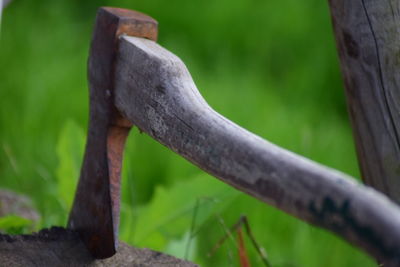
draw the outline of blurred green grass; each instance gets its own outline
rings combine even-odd
[[[30,1],[14,0],[4,12],[0,38],[0,130],[0,186],[30,195],[43,217],[41,227],[65,224],[81,161],[87,125],[88,94],[86,78],[86,60],[97,6],[110,5],[139,10],[157,19],[160,24],[159,43],[183,59],[205,99],[219,112],[233,121],[268,140],[302,155],[355,176],[359,176],[347,115],[328,9],[326,2],[314,0],[303,2],[293,0],[271,1],[252,0],[188,1],[179,0],[163,1],[159,0],[147,1]],[[229,227],[243,214],[247,215],[258,242],[265,248],[273,266],[373,266],[374,262],[363,253],[348,245],[331,234],[308,225],[232,189],[212,178],[162,146],[134,129],[127,143],[123,174],[123,191],[121,227],[121,239],[137,246],[146,246],[184,257],[194,217],[198,234],[191,239],[190,259],[205,266],[238,266],[235,243],[227,241],[214,257],[206,258],[207,253],[224,233],[217,218],[223,218],[224,224]],[[251,245],[247,245],[254,266],[261,265]],[[198,206],[199,216],[194,216],[198,202],[206,203]],[[146,234],[149,238],[137,238]],[[182,194],[188,189],[191,194]]]

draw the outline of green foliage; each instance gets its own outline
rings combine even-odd
[[[25,233],[33,227],[33,223],[31,220],[21,217],[14,215],[7,215],[9,216],[0,217],[0,231],[9,234],[23,234]]]
[[[305,2],[292,0],[272,1],[247,0],[193,1],[176,0],[130,1],[126,0],[80,1],[44,1],[14,1],[4,11],[0,39],[0,97],[2,101],[0,108],[0,186],[13,189],[31,196],[44,219],[41,226],[64,225],[74,192],[81,163],[88,112],[88,97],[86,79],[86,60],[96,9],[100,5],[118,6],[142,11],[156,18],[160,24],[159,43],[180,56],[187,65],[198,87],[205,98],[215,109],[238,124],[279,145],[355,176],[359,175],[346,112],[342,86],[326,1],[309,0]],[[207,258],[207,253],[231,225],[243,214],[247,216],[257,241],[267,250],[272,266],[375,266],[374,262],[358,250],[346,244],[332,234],[305,224],[279,211],[236,191],[217,181],[134,128],[128,140],[124,159],[120,233],[123,240],[138,246],[147,246],[182,257],[186,256],[205,266],[237,266],[236,248],[233,242],[227,241],[213,258]],[[246,243],[253,266],[259,266],[258,257],[250,245]],[[11,225],[22,225],[17,220],[11,220]]]
[[[190,260],[194,260],[196,256],[197,246],[197,238],[195,237],[191,237],[191,233],[188,231],[179,239],[171,239],[168,244],[168,245],[163,251],[168,254],[173,255],[180,258],[184,258]]]
[[[59,162],[58,167],[56,170],[57,180],[57,198],[61,205],[65,214],[70,210],[76,188],[82,162],[85,138],[82,130],[73,120],[68,120],[63,127],[57,143],[56,149]]]
[[[375,263],[369,259],[361,252],[356,250],[338,238],[333,238],[324,231],[311,226],[283,213],[278,210],[252,198],[244,194],[240,194],[219,216],[210,219],[198,234],[198,247],[197,254],[201,255],[195,260],[203,266],[225,266],[232,254],[233,263],[238,261],[237,248],[237,244],[228,239],[212,258],[205,257],[216,243],[226,232],[227,228],[229,228],[237,222],[241,215],[246,215],[248,219],[252,231],[257,241],[264,249],[272,266],[326,266],[330,267],[343,266],[375,266]],[[248,238],[245,238],[247,251],[253,266],[263,266],[260,261],[260,258],[253,247]],[[223,219],[223,225],[219,222]]]
[[[162,186],[157,186],[152,199],[145,205],[138,208],[140,216],[136,220],[135,226],[131,235],[126,236],[133,244],[144,247],[150,247],[159,250],[164,250],[170,241],[179,239],[189,231],[191,223],[194,217],[193,213],[196,209],[196,230],[203,225],[205,221],[215,214],[221,212],[232,200],[238,193],[237,191],[228,187],[220,181],[213,179],[207,175],[203,174],[184,181],[177,182],[172,188],[167,189]],[[125,224],[122,223],[122,229]]]

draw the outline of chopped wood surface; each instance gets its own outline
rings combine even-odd
[[[103,260],[94,260],[89,253],[76,232],[58,227],[43,230],[38,233],[30,235],[8,236],[10,235],[0,235],[0,266],[30,267],[37,266],[89,266],[93,267],[98,266],[115,266],[146,267],[195,267],[195,264],[158,252],[147,249],[141,249],[132,247],[122,242],[120,242],[117,252],[113,257]]]

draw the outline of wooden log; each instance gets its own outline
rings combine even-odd
[[[352,124],[359,162],[364,182],[383,192],[400,204],[400,74],[400,50],[400,0],[384,0],[380,1],[366,0],[330,0],[330,7],[335,35],[341,64],[341,68],[345,84],[349,112]]]
[[[400,208],[386,197],[373,189],[358,183],[349,176],[316,163],[278,147],[245,130],[214,111],[201,96],[183,62],[177,57],[152,41],[134,37],[123,36],[120,40],[120,47],[116,65],[115,88],[115,104],[121,114],[144,132],[201,168],[232,186],[307,222],[331,230],[350,242],[362,248],[374,257],[394,266],[400,264]]]
[[[28,267],[39,266],[104,266],[149,267],[195,267],[195,264],[158,252],[147,249],[140,249],[129,246],[121,241],[117,251],[114,256],[104,260],[95,260],[91,255],[79,237],[78,233],[71,230],[67,230],[59,227],[55,227],[48,230],[43,230],[37,234],[16,236],[0,235],[0,266]]]

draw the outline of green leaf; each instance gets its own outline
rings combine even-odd
[[[70,207],[71,207],[82,162],[84,148],[85,136],[81,128],[72,120],[68,120],[64,125],[57,143],[57,154],[59,162],[56,172],[58,181],[57,188],[58,195],[60,202],[63,207],[65,212],[69,211]]]
[[[30,220],[25,218],[14,215],[7,215],[9,216],[0,217],[0,230],[9,234],[20,234],[24,233],[24,230],[31,227],[33,225],[33,221]]]
[[[191,234],[189,230],[179,239],[174,239],[169,242],[164,252],[167,254],[173,255],[179,258],[187,259],[192,261],[195,257],[196,252],[197,248],[197,238],[194,237],[190,238]]]
[[[206,174],[202,174],[186,181],[182,181],[175,184],[170,188],[166,188],[158,186],[155,191],[154,196],[148,204],[141,207],[140,212],[135,228],[134,240],[127,241],[133,243],[138,246],[149,247],[158,250],[163,250],[172,239],[180,239],[186,232],[190,231],[192,235],[201,227],[208,218],[218,212],[220,212],[240,193],[214,178]]]

